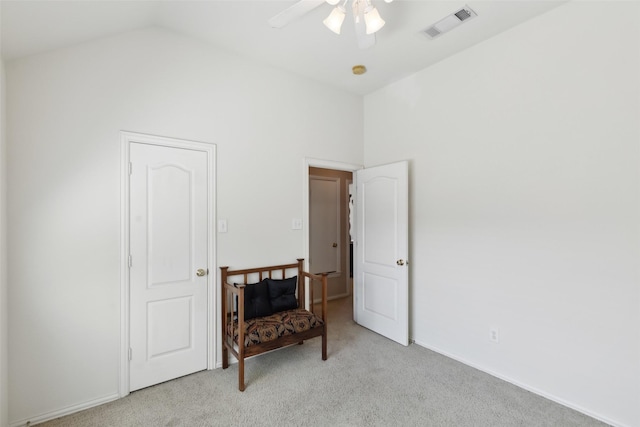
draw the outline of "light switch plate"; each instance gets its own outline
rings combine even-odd
[[[292,230],[301,230],[302,228],[302,219],[301,219],[296,218],[292,219]]]
[[[227,233],[228,231],[228,227],[227,220],[225,219],[221,219],[219,220],[218,221],[218,232],[221,233]]]

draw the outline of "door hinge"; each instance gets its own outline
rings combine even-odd
[[[132,348],[129,348],[128,353],[128,357],[130,362],[132,359]]]
[[[129,255],[128,258],[128,267],[131,268],[132,266],[132,255]]]
[[[129,175],[132,175],[132,164],[133,163],[129,162]]]

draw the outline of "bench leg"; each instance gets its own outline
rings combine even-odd
[[[322,360],[327,360],[327,334],[326,327],[325,325],[322,336]]]
[[[238,366],[239,384],[239,388],[240,392],[245,390],[244,373],[244,357],[240,357],[238,361]]]
[[[224,344],[223,342],[222,355],[222,367],[223,369],[227,369],[229,365],[228,358],[228,349],[225,342]]]

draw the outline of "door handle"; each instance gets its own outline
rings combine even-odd
[[[207,274],[207,270],[203,269],[198,269],[196,273],[197,276],[200,277],[205,276]]]
[[[333,248],[336,248],[338,246],[337,243],[334,242],[332,245]]]
[[[397,265],[401,266],[405,265],[405,261],[401,259],[397,260]]]

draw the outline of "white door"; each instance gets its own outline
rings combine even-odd
[[[354,264],[355,269],[354,276],[354,316],[357,323],[403,345],[408,345],[408,272],[407,264],[408,246],[408,165],[406,161],[387,165],[363,169],[356,172],[356,230]]]
[[[208,268],[207,264],[208,232],[207,226],[208,208],[208,158],[206,152],[186,149],[138,143],[130,143],[131,174],[130,179],[130,377],[130,391],[145,387],[207,368]]]

